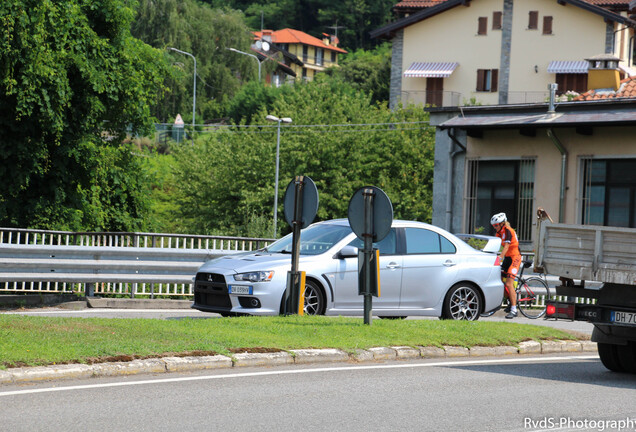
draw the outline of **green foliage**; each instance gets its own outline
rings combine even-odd
[[[367,185],[375,185],[383,189],[392,200],[396,218],[430,221],[431,212],[434,132],[427,126],[428,114],[420,109],[406,109],[393,112],[384,105],[372,105],[369,96],[357,91],[346,83],[323,76],[315,81],[280,92],[270,106],[269,111],[259,110],[252,120],[259,128],[231,128],[216,132],[198,140],[194,146],[182,146],[174,151],[175,160],[173,186],[177,203],[175,217],[181,230],[200,233],[241,235],[248,232],[251,217],[257,215],[271,221],[273,206],[277,125],[264,120],[267,114],[293,118],[293,124],[281,126],[279,197],[283,196],[286,185],[296,175],[309,175],[317,185],[320,198],[317,220],[346,217],[349,199],[358,188]],[[279,220],[282,220],[282,209],[279,201]],[[282,221],[278,225],[286,230],[286,224]],[[318,127],[305,127],[301,125],[322,125]]]
[[[161,95],[166,71],[163,55],[130,36],[129,28],[134,15],[133,2],[129,0],[68,0],[64,2],[15,0],[5,0],[0,5],[0,172],[0,224],[7,226],[77,229],[133,229],[142,226],[141,214],[145,201],[139,167],[121,142],[127,131],[146,132],[151,125],[149,106]]]
[[[219,117],[223,112],[223,105],[241,86],[241,77],[257,79],[257,65],[255,59],[232,52],[226,48],[233,48],[243,51],[249,51],[251,35],[243,20],[243,15],[240,11],[227,8],[214,9],[195,0],[139,0],[137,16],[132,25],[132,34],[150,45],[164,51],[168,61],[172,64],[172,75],[166,79],[166,86],[172,90],[170,94],[153,108],[153,114],[164,123],[180,113],[187,124],[192,121],[194,62],[192,58],[181,53],[165,50],[169,46],[191,54],[197,59],[197,124],[203,123],[207,119]]]
[[[246,17],[246,21],[249,27],[256,30],[261,29],[261,15],[263,19],[263,28],[277,30],[285,28],[291,28],[303,31],[318,38],[323,32],[332,34],[337,33],[342,45],[346,49],[370,48],[376,45],[379,41],[370,39],[369,32],[384,25],[391,20],[391,9],[396,2],[392,0],[281,0],[274,1],[254,0],[203,0],[214,7],[229,7],[243,11]],[[328,27],[339,26],[337,32]]]
[[[373,103],[378,102],[388,102],[390,91],[391,55],[391,47],[389,43],[385,43],[373,50],[368,51],[361,49],[349,54],[345,55],[340,62],[338,67],[332,67],[325,72],[339,78],[350,84],[359,90],[370,95]]]
[[[286,86],[278,87],[266,86],[257,81],[253,81],[243,86],[239,92],[234,97],[228,105],[227,114],[235,124],[247,123],[251,123],[256,114],[260,111],[269,112],[275,100],[285,93],[293,92],[292,87]]]

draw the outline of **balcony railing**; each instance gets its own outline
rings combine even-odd
[[[456,92],[448,91],[424,91],[402,91],[402,101],[403,105],[414,104],[420,104],[440,107],[459,106],[461,101],[461,94]]]
[[[411,104],[420,104],[439,107],[446,107],[476,105],[488,105],[493,104],[480,101],[479,96],[463,97],[461,93],[450,91],[437,91],[415,90],[401,91],[401,100],[404,105]],[[507,105],[517,104],[540,103],[544,103],[548,101],[549,93],[542,91],[514,91],[508,93],[508,98]]]

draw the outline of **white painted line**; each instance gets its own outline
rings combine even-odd
[[[60,387],[50,387],[38,389],[32,389],[0,392],[0,397],[42,393],[118,387],[196,381],[279,375],[292,375],[323,372],[350,371],[364,370],[433,367],[472,366],[476,365],[503,364],[534,362],[546,362],[578,360],[598,360],[598,355],[587,355],[583,356],[539,357],[519,357],[503,359],[475,360],[461,360],[427,363],[349,366],[271,371],[251,372],[204,376],[172,378],[95,384]]]

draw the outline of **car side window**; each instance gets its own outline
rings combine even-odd
[[[381,255],[395,255],[397,252],[397,238],[396,229],[392,228],[389,233],[384,239],[379,242],[373,243],[373,248],[377,248]],[[348,244],[359,249],[364,249],[364,242],[357,237]]]
[[[456,251],[455,247],[449,240],[435,232],[426,229],[414,228],[405,228],[406,244],[406,254],[428,254],[451,253],[455,253]]]
[[[453,243],[444,237],[440,235],[441,251],[441,253],[446,254],[452,254],[456,253],[456,248]]]

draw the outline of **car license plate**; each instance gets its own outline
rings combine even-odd
[[[617,323],[631,325],[636,325],[636,314],[628,312],[612,311],[611,314],[611,321]]]
[[[229,285],[228,288],[228,292],[231,294],[237,294],[252,295],[253,293],[253,287],[251,286],[237,285]]]

